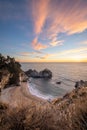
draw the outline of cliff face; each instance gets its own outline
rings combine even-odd
[[[11,75],[8,70],[0,70],[0,90],[6,86],[9,82],[10,76],[11,78]]]
[[[15,85],[20,85],[20,84],[21,78],[20,80],[21,74],[22,72],[20,63],[16,61],[14,60],[16,59],[9,57],[11,56],[4,57],[1,53],[0,55],[0,89],[3,88],[5,88],[7,84],[10,85],[14,84]]]

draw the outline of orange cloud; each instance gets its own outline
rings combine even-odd
[[[72,2],[69,0],[65,0],[61,2],[62,1],[52,0],[54,1],[48,0],[32,0],[32,10],[34,25],[34,29],[36,36],[41,38],[41,35],[47,39],[48,40],[50,40],[50,43],[48,43],[52,46],[62,45],[62,41],[61,43],[59,39],[58,40],[59,33],[64,32],[68,34],[69,35],[82,32],[86,29],[87,29],[87,2],[82,0],[73,0]],[[35,39],[34,39],[33,47],[37,50],[43,49],[47,48],[47,46],[37,42],[37,44],[34,44],[35,43]]]
[[[39,50],[46,49],[48,46],[41,43],[38,43],[38,38],[35,38],[32,42],[32,46],[34,50]]]
[[[36,52],[29,52],[30,55],[31,53],[32,57],[33,58],[30,57],[26,57],[25,59],[25,56],[22,56],[22,59],[21,57],[16,60],[19,60],[20,62],[24,61],[22,62],[36,62],[34,61],[39,62],[87,62],[87,52],[86,54],[87,50],[87,47],[79,47],[81,48],[77,48],[63,51],[54,53],[53,54],[49,54],[43,53],[44,54],[39,54]],[[21,54],[27,54],[29,53],[27,52],[25,52],[23,53]]]
[[[85,31],[83,30],[87,29],[87,6],[86,6],[85,5],[86,4],[87,5],[87,2],[85,4],[84,4],[84,2],[82,0],[78,0],[78,1],[73,0],[73,2],[71,2],[71,5],[69,0],[64,0],[66,1],[61,2],[61,4],[59,4],[57,3],[53,8],[51,5],[50,12],[51,23],[48,27],[47,30],[50,37],[51,38],[52,38],[54,34],[54,38],[55,37],[61,32],[65,32],[69,34],[79,33]],[[84,6],[83,8],[83,4]]]
[[[39,1],[33,0],[32,5],[32,11],[34,23],[35,29],[35,33],[38,34],[42,31],[44,25],[48,14],[48,6],[49,0],[37,0]]]
[[[53,41],[49,44],[52,46],[58,46],[63,45],[64,40],[63,42],[63,40],[59,41],[55,40],[57,41]]]

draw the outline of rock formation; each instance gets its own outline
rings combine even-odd
[[[35,70],[29,69],[29,70],[25,72],[28,77],[37,78],[48,78],[48,79],[52,78],[52,72],[50,70],[46,69],[42,70],[43,71],[38,72]]]
[[[1,89],[6,87],[7,84],[8,86],[13,84],[16,85],[20,85],[21,81],[21,73],[24,71],[21,70],[21,66],[17,61],[16,63],[15,59],[8,56],[6,57],[2,56],[2,54],[0,54],[0,92],[1,90]]]
[[[75,88],[87,87],[87,81],[79,80],[81,81],[77,81],[75,85]]]
[[[11,75],[8,70],[3,70],[1,71],[0,69],[0,92],[2,88],[3,89],[9,82],[9,78],[10,80]]]
[[[52,72],[50,70],[46,69],[44,69],[44,70],[39,72],[40,77],[45,78],[50,78],[48,79],[52,78]]]

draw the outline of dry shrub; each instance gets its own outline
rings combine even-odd
[[[87,93],[86,89],[81,89],[74,93],[74,92],[68,95],[68,98],[66,98],[59,102],[60,104],[61,105],[57,105],[57,102],[51,104],[51,103],[47,106],[40,105],[38,104],[36,105],[34,104],[27,107],[23,107],[16,108],[12,110],[8,109],[9,108],[4,105],[0,105],[1,106],[0,113],[0,119],[1,123],[0,130],[87,130]],[[74,96],[74,94],[77,94],[77,96]],[[70,95],[70,99],[69,97]]]
[[[87,98],[86,98],[82,100],[81,100],[76,103],[76,108],[75,113],[72,119],[72,130],[76,130],[74,129],[79,130],[87,130]],[[84,102],[84,100],[85,100],[85,101]]]

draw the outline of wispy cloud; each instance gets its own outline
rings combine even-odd
[[[55,35],[60,32],[67,32],[69,34],[79,33],[83,31],[87,28],[87,12],[86,10],[87,2],[84,2],[83,4],[83,0],[76,0],[78,1],[73,0],[71,3],[69,0],[65,0],[65,1],[59,3],[57,2],[55,6],[55,8],[52,7],[52,5],[50,10],[52,15],[51,16],[51,23],[49,29],[50,33],[52,33],[52,31]],[[83,7],[84,5],[84,9]]]
[[[38,43],[38,38],[35,38],[32,42],[32,46],[34,50],[40,50],[45,49],[49,46],[47,45],[45,45],[39,42]]]
[[[64,55],[65,56],[66,55],[79,54],[82,52],[83,52],[87,51],[87,48],[85,47],[82,47],[78,48],[67,50],[60,52],[54,54],[54,56],[63,56]]]
[[[72,49],[59,52],[48,54],[50,53],[46,54],[48,53],[37,53],[40,51],[28,52],[22,52],[18,55],[23,57],[21,58],[20,56],[19,61],[21,61],[30,62],[28,61],[32,62],[36,61],[36,62],[40,61],[38,62],[50,62],[54,61],[63,62],[68,62],[66,61],[70,62],[68,61],[72,62],[75,61],[73,62],[87,61],[87,55],[86,51],[87,53],[87,48],[85,47],[81,47],[73,49]]]
[[[74,0],[71,2],[70,0],[66,0],[62,1],[56,0],[50,1],[52,0],[37,0],[39,1],[33,0],[32,5],[32,11],[34,23],[34,28],[35,34],[39,37],[41,33],[43,37],[44,34],[47,40],[48,39],[50,40],[49,43],[52,46],[63,45],[61,41],[58,37],[59,35],[59,33],[64,32],[69,35],[82,32],[86,29],[87,29],[87,1],[79,0]],[[38,44],[34,44],[34,48],[36,49],[40,48],[38,49],[46,48],[46,46],[42,46],[42,44],[40,43]],[[54,41],[52,40],[57,39]]]
[[[32,12],[34,23],[35,29],[34,29],[36,34],[42,33],[41,32],[43,28],[48,15],[48,9],[49,1],[51,0],[37,0],[39,1],[35,0],[32,0]]]
[[[55,40],[57,41],[53,41],[49,44],[52,46],[59,46],[63,45],[63,42],[65,41],[61,40],[59,41]]]

